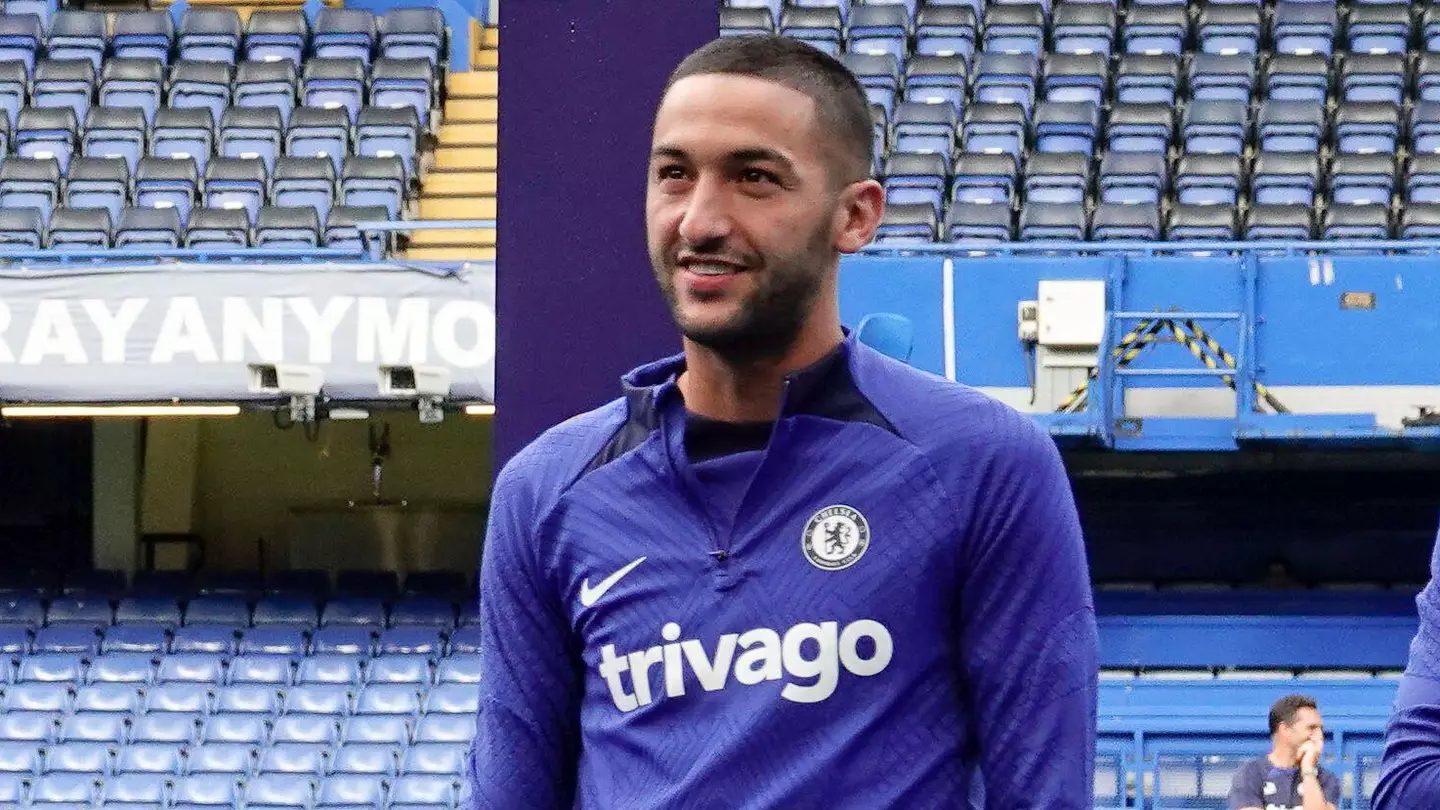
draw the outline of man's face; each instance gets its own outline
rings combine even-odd
[[[777,355],[791,346],[821,294],[845,243],[844,193],[832,180],[833,158],[825,145],[835,140],[819,126],[815,106],[808,96],[773,82],[731,75],[701,75],[682,79],[671,88],[657,114],[647,188],[647,237],[653,271],[681,332],[692,341],[738,361]]]
[[[1293,723],[1286,725],[1282,724],[1281,729],[1289,743],[1296,748],[1308,741],[1313,740],[1319,741],[1323,736],[1323,721],[1319,712],[1311,708],[1300,708],[1297,712]]]

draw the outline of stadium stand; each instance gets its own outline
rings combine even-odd
[[[1080,238],[1105,241],[1130,237],[1112,225],[1114,217],[1149,221],[1149,210],[1115,212],[1108,205],[1157,206],[1161,237],[1235,236],[1279,196],[1297,205],[1304,186],[1274,186],[1277,176],[1310,178],[1319,235],[1391,239],[1413,183],[1408,156],[1431,151],[1424,126],[1434,86],[1434,10],[1402,3],[1317,4],[1287,0],[1247,3],[936,2],[883,2],[731,0],[721,14],[722,34],[776,31],[805,40],[844,59],[862,81],[875,110],[878,173],[898,204],[877,241],[882,245],[934,240],[1059,238],[1079,226]],[[1062,229],[1036,231],[1033,223],[1051,218],[1052,187],[1020,184],[989,225],[979,231],[966,225],[973,217],[968,156],[1010,155],[1017,178],[1033,175],[1029,167],[1053,154],[1072,155],[1068,186],[1083,204]],[[1209,178],[1196,186],[1178,181],[1152,195],[1114,195],[1107,184],[1114,152],[1139,153],[1159,159],[1152,175],[1184,177],[1190,168]],[[938,154],[925,184],[940,196],[934,231],[910,223],[919,213],[907,209],[919,164],[903,157]],[[1377,154],[1397,156],[1391,193],[1383,180],[1354,189],[1354,162]],[[1279,156],[1297,153],[1314,162],[1313,172]],[[920,117],[932,125],[925,138],[914,134]],[[1223,206],[1210,212],[1192,206]]]

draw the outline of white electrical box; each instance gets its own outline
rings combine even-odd
[[[1104,280],[1041,280],[1038,286],[1039,345],[1050,347],[1096,348],[1103,339],[1106,312],[1106,289]]]

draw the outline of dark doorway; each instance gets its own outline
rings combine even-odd
[[[0,425],[0,571],[7,580],[32,571],[55,575],[92,568],[92,424],[87,420],[27,421],[15,420]]]

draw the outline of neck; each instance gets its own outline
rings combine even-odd
[[[690,411],[712,419],[736,422],[774,421],[779,415],[785,379],[787,375],[816,363],[836,348],[844,339],[837,312],[815,313],[794,342],[783,353],[738,364],[705,347],[685,339],[686,369],[676,381]]]
[[[1272,751],[1269,756],[1271,763],[1279,767],[1291,768],[1297,766],[1298,753],[1295,748],[1280,742],[1275,742],[1272,748]]]

